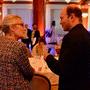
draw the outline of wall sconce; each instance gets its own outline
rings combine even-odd
[[[1,15],[2,15],[1,11],[0,14]]]
[[[88,17],[88,5],[86,3],[85,5],[81,5],[82,15],[83,19],[84,18]]]
[[[68,3],[72,0],[64,0]]]
[[[82,17],[86,18],[88,15],[88,13],[87,12],[83,12],[82,15]]]

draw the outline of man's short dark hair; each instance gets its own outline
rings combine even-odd
[[[70,16],[72,15],[70,14],[74,14],[77,18],[78,17],[81,22],[82,22],[82,12],[80,8],[78,7],[68,6],[67,9],[67,15]]]

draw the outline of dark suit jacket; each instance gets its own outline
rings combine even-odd
[[[34,36],[36,39],[36,41],[34,45],[32,45],[32,40],[31,43],[31,48],[33,48],[38,42],[40,37],[40,33],[39,30],[36,30]],[[32,30],[32,32],[33,32],[33,31]]]
[[[31,44],[31,33],[32,33],[31,29],[27,29],[27,34],[28,38],[22,39],[22,42],[26,44],[27,48],[29,48],[29,44]]]
[[[0,90],[31,90],[30,81],[31,80],[34,73],[32,67],[30,65],[28,58],[28,52],[27,52],[28,50],[24,44],[20,42],[9,39],[4,37],[0,37]]]
[[[52,71],[60,76],[59,83],[59,90],[90,90],[90,74],[89,76],[90,72],[90,35],[88,31],[84,28],[82,24],[79,24],[77,25],[73,28],[72,29],[68,34],[64,36],[61,49],[60,52],[60,56],[58,61],[52,56],[51,55],[47,56],[46,61],[48,65]]]

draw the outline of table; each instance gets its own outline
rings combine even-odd
[[[43,57],[31,57],[33,58],[29,58],[29,61],[33,68],[35,69],[36,73],[37,73],[41,74],[45,76],[50,80],[51,84],[51,90],[58,90],[58,83],[59,79],[58,75],[54,74],[49,68],[46,63],[43,59]]]

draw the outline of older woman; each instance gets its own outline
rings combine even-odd
[[[18,39],[24,38],[26,35],[26,27],[25,29],[24,24],[21,18],[22,17],[20,17],[16,15],[7,15],[4,19],[2,25],[2,30],[5,34],[5,36],[1,36],[0,39],[0,90],[31,90],[30,84],[30,80],[32,79],[34,72],[33,68],[30,66],[28,58],[28,52],[27,52],[28,50],[24,44],[20,42],[18,42]]]

